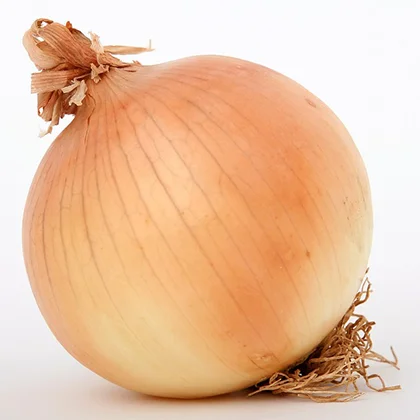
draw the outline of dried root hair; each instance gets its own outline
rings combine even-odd
[[[356,399],[364,394],[357,385],[358,380],[363,379],[368,389],[380,392],[402,389],[399,385],[387,386],[381,375],[374,373],[368,374],[368,361],[385,363],[399,369],[397,356],[391,346],[393,360],[388,359],[372,350],[372,345],[371,331],[376,322],[366,320],[365,316],[356,313],[356,309],[370,298],[371,290],[371,284],[366,274],[360,290],[355,297],[351,306],[336,327],[304,361],[282,372],[278,372],[256,384],[255,389],[248,395],[252,396],[263,392],[269,392],[279,395],[290,395],[308,399],[318,402],[344,402]],[[372,384],[374,380],[379,383],[379,387]]]

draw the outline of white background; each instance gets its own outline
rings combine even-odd
[[[0,0],[1,27],[0,98],[0,374],[0,419],[86,420],[91,419],[249,419],[321,418],[420,419],[419,317],[420,296],[420,2],[413,0],[231,1],[208,1],[164,0],[100,2],[94,1]],[[91,30],[100,35],[103,43],[144,45],[151,37],[157,52],[141,57],[143,63],[152,63],[194,54],[227,54],[258,62],[290,76],[318,95],[338,114],[350,131],[366,162],[372,185],[375,215],[375,234],[370,267],[375,292],[365,308],[366,314],[377,321],[374,333],[376,350],[389,356],[389,344],[394,345],[400,359],[401,371],[378,365],[372,366],[386,378],[388,384],[400,383],[404,390],[385,394],[369,393],[353,403],[339,404],[318,404],[302,400],[265,396],[248,399],[240,395],[190,402],[151,399],[122,390],[97,377],[74,361],[53,338],[40,315],[30,290],[23,264],[21,249],[21,218],[28,188],[40,159],[54,137],[37,138],[41,123],[36,116],[36,97],[30,94],[30,74],[34,69],[21,45],[21,37],[33,20],[40,17],[47,17],[64,24],[68,20],[85,33]]]

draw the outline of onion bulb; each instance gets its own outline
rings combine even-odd
[[[23,224],[23,246],[25,263],[36,302],[51,331],[64,348],[85,367],[119,386],[149,395],[179,398],[197,398],[223,394],[243,389],[276,372],[291,366],[311,352],[342,318],[362,283],[371,250],[373,222],[369,181],[364,162],[348,130],[328,106],[294,80],[261,65],[228,56],[194,56],[152,65],[124,62],[112,55],[134,52],[123,47],[103,47],[94,34],[90,40],[71,26],[38,19],[24,37],[24,45],[40,72],[33,75],[32,90],[38,94],[39,114],[53,126],[67,113],[76,117],[53,141],[38,168],[27,199]]]

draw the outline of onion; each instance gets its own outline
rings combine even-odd
[[[54,127],[65,114],[75,114],[73,121],[55,139],[39,166],[28,196],[23,223],[24,256],[31,287],[43,317],[56,338],[71,355],[90,370],[120,386],[146,394],[165,397],[194,398],[216,395],[243,389],[296,363],[310,353],[344,316],[362,283],[371,251],[373,220],[369,182],[364,163],[348,131],[333,111],[317,97],[290,78],[255,63],[224,56],[194,56],[154,65],[122,62],[110,53],[132,53],[132,48],[102,47],[94,34],[91,41],[77,30],[48,20],[37,20],[24,37],[25,48],[40,71],[32,76],[33,92],[38,94],[39,114]]]

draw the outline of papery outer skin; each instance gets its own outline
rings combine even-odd
[[[323,102],[295,82],[265,67],[228,57],[204,56],[137,68],[135,72],[113,68],[98,84],[88,83],[88,96],[72,123],[55,139],[37,171],[26,205],[23,228],[24,255],[31,286],[43,317],[61,344],[82,364],[106,379],[126,388],[152,395],[181,398],[205,397],[242,389],[290,365],[313,349],[341,318],[357,292],[367,266],[371,247],[373,223],[369,181],[362,158],[344,125]]]

